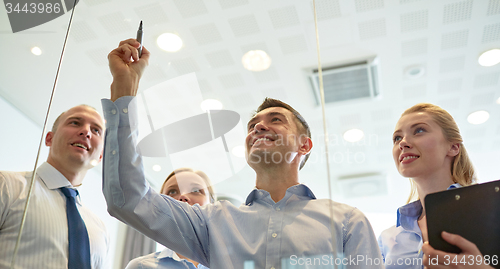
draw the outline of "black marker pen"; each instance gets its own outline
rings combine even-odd
[[[139,28],[137,32],[137,36],[136,40],[140,43],[140,47],[138,49],[139,58],[141,57],[142,53],[142,43],[143,35],[142,26],[142,22],[141,20],[139,27]]]

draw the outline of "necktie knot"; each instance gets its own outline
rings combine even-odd
[[[70,197],[76,197],[78,195],[78,191],[77,190],[65,187],[61,187],[63,188],[60,188],[64,195],[69,198]]]

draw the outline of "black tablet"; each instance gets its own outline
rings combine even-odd
[[[426,195],[425,200],[429,243],[433,248],[448,252],[457,253],[461,252],[459,248],[448,243],[442,239],[441,234],[442,231],[458,234],[477,245],[484,257],[496,255],[497,259],[500,259],[500,180],[496,181],[459,188]],[[498,263],[493,267],[500,268]]]

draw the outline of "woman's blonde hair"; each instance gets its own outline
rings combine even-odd
[[[214,203],[217,199],[216,195],[212,186],[211,180],[209,178],[204,172],[190,168],[178,168],[173,171],[168,175],[161,188],[160,192],[162,192],[165,186],[167,181],[175,175],[184,172],[190,172],[194,173],[198,175],[203,179],[207,186],[207,189],[209,193],[210,203]]]
[[[463,141],[458,127],[454,119],[447,111],[436,105],[428,103],[419,103],[404,111],[401,117],[413,113],[424,112],[429,114],[436,123],[440,126],[444,136],[450,143],[459,143],[459,153],[454,158],[451,167],[451,173],[453,181],[463,186],[471,185],[473,183],[477,180],[472,163],[463,144]],[[416,185],[414,181],[410,178],[411,190],[407,203],[409,203],[413,198],[417,196]]]

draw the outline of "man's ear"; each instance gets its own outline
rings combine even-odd
[[[299,149],[299,151],[302,155],[306,155],[311,151],[313,146],[311,138],[305,136],[301,136],[300,140],[301,145]]]
[[[45,139],[45,144],[48,148],[49,147],[52,145],[52,140],[54,136],[54,133],[52,132],[48,132]]]
[[[460,151],[460,144],[458,143],[454,143],[452,144],[451,145],[451,146],[449,150],[448,155],[449,156],[453,157],[458,155]]]

